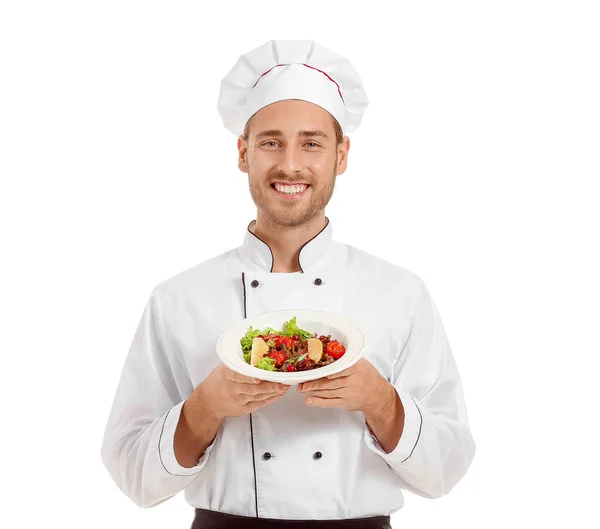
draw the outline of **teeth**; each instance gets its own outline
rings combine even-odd
[[[304,191],[307,186],[302,184],[298,185],[287,186],[278,184],[275,184],[275,188],[276,188],[278,192],[291,195],[298,194]]]

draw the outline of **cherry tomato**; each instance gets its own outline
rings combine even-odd
[[[329,341],[326,346],[326,353],[330,356],[336,360],[342,357],[345,353],[345,349],[344,345],[339,342],[335,341]]]
[[[271,351],[267,356],[271,358],[275,359],[275,367],[279,368],[286,360],[286,354],[282,351]]]
[[[291,337],[283,336],[277,336],[275,339],[275,343],[277,347],[279,346],[286,345],[287,347],[291,347],[294,345],[294,341]]]

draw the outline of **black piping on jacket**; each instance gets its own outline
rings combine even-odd
[[[303,248],[318,236],[326,229],[330,222],[328,217],[325,217],[327,222],[323,229],[310,239],[303,244],[298,253],[298,265],[302,274],[304,271],[301,266],[300,261],[300,254]],[[265,241],[261,239],[250,230],[250,226],[254,220],[249,223],[247,230],[248,232],[259,240],[268,247],[271,254],[271,263],[272,261],[270,272],[271,273],[273,272],[274,262],[274,257],[271,249],[269,245]],[[245,293],[245,286],[244,291]],[[244,308],[245,311],[245,305]]]
[[[252,412],[249,414],[251,437],[252,457],[253,465],[255,492],[255,497],[256,517],[259,518],[257,482],[256,465],[256,461],[254,444]],[[245,273],[242,272],[243,302],[243,308],[244,320],[247,316],[246,290]],[[251,221],[247,227],[247,231],[268,247],[271,254],[271,266],[270,273],[273,273],[274,261],[274,257],[270,246],[256,235],[249,229],[253,221]],[[303,244],[298,253],[298,265],[302,273],[304,273],[300,263],[300,253],[305,246],[323,232],[330,222],[328,218],[326,217],[327,222],[324,228],[312,238]]]
[[[255,492],[255,497],[256,517],[259,518],[258,505],[257,480],[256,468],[255,455],[254,443],[253,430],[253,426],[252,413],[249,414],[251,437],[252,457],[253,465]],[[243,306],[244,318],[248,317],[247,316],[246,299],[246,291],[245,274],[246,273],[242,272],[243,299]]]

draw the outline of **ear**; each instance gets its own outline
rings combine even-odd
[[[344,139],[342,143],[338,145],[337,149],[338,159],[338,164],[336,170],[336,175],[339,175],[346,171],[347,165],[348,154],[350,147],[350,140],[348,136],[344,136]]]
[[[248,173],[248,166],[247,157],[248,153],[247,144],[241,135],[240,135],[237,142],[238,154],[238,167],[243,173]]]

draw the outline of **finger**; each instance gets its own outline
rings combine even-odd
[[[250,413],[279,399],[284,395],[275,395],[260,401],[252,401],[247,405],[247,409]]]
[[[260,394],[248,395],[244,395],[245,404],[247,405],[252,403],[254,402],[258,402],[266,400],[276,396],[281,396],[281,393],[258,393]]]
[[[343,379],[331,380],[325,378],[303,383],[298,385],[298,391],[303,392],[307,392],[316,390],[335,389],[339,389],[348,386],[348,381]]]
[[[271,392],[280,390],[285,390],[289,389],[290,385],[288,384],[277,383],[275,382],[262,381],[257,387],[263,392]]]
[[[259,393],[255,384],[251,383],[238,383],[234,390],[238,395],[247,396],[251,396]]]
[[[260,379],[256,378],[249,377],[238,373],[232,370],[230,370],[229,379],[233,381],[238,383],[253,384],[258,384],[262,381]]]
[[[313,390],[305,392],[308,397],[334,398],[339,398],[343,397],[342,392],[338,389],[319,389],[317,390]]]
[[[350,376],[356,373],[357,369],[358,369],[356,364],[346,369],[335,374],[330,375],[325,378],[327,379],[337,379]]]
[[[277,393],[286,392],[290,386],[276,383],[266,382],[263,381],[259,384],[240,384],[239,394],[248,395],[253,395],[265,393]]]
[[[343,408],[344,399],[340,398],[331,398],[331,399],[315,397],[308,397],[305,399],[305,403],[313,407],[328,408],[337,408],[335,407]]]

